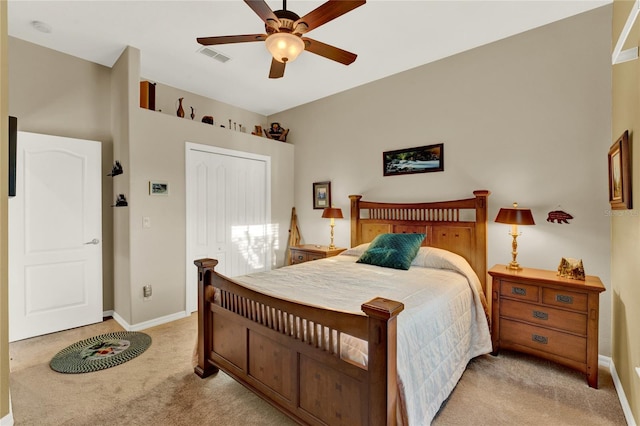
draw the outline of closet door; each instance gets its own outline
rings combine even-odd
[[[270,269],[271,249],[272,243],[269,214],[270,208],[270,162],[268,157],[254,155],[247,153],[191,144],[187,144],[186,160],[187,166],[187,312],[194,312],[197,308],[197,276],[193,260],[206,257],[218,259],[217,272],[231,277]]]

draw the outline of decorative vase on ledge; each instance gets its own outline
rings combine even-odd
[[[179,103],[179,105],[177,111],[177,116],[181,118],[184,118],[185,113],[182,105],[183,97],[182,97],[178,99]]]

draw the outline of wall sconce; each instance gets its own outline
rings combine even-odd
[[[507,267],[508,269],[515,270],[521,270],[522,268],[516,260],[517,254],[517,247],[518,225],[535,225],[531,210],[529,209],[518,208],[518,204],[514,202],[512,208],[501,208],[494,222],[507,224],[511,225],[511,235],[513,239],[512,244],[512,260]]]
[[[329,249],[332,250],[336,248],[334,244],[334,226],[335,224],[334,219],[342,219],[343,215],[341,209],[333,207],[328,207],[323,210],[322,218],[329,218],[330,220],[331,235]]]

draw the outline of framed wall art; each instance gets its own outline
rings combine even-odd
[[[168,182],[160,181],[149,181],[149,195],[160,196],[168,196],[169,194],[169,186]]]
[[[443,144],[435,144],[424,146],[383,152],[383,172],[384,176],[389,176],[444,171],[444,157]]]
[[[313,209],[323,209],[331,206],[331,183],[328,181],[324,182],[317,182],[313,183]]]
[[[610,148],[608,153],[609,197],[611,209],[618,210],[632,209],[631,190],[630,157],[628,135],[628,131],[625,131]]]

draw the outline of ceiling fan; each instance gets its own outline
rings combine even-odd
[[[300,53],[305,50],[335,61],[348,65],[355,61],[357,55],[330,45],[302,36],[304,34],[362,5],[366,3],[366,0],[349,1],[345,0],[330,0],[318,7],[301,18],[295,13],[286,9],[286,0],[283,0],[283,10],[272,11],[264,0],[244,0],[251,9],[264,21],[266,34],[255,34],[228,36],[203,37],[197,38],[197,42],[205,46],[212,45],[249,42],[263,41],[273,57],[269,74],[269,78],[283,78],[286,63],[295,60]]]

